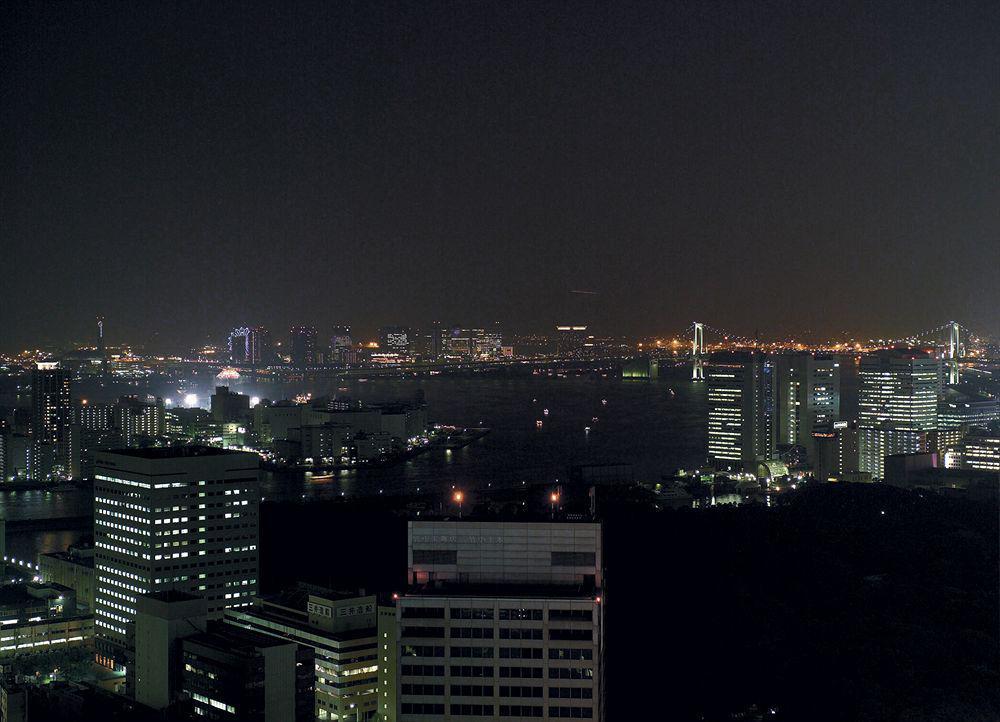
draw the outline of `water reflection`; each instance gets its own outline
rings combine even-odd
[[[705,385],[690,383],[687,368],[662,367],[659,382],[624,382],[595,375],[556,377],[501,377],[380,379],[309,388],[292,386],[252,389],[253,394],[278,400],[299,393],[349,395],[361,401],[409,400],[422,390],[431,420],[461,426],[489,426],[493,432],[460,449],[435,449],[390,467],[341,470],[331,476],[307,477],[302,473],[272,473],[265,476],[263,495],[266,499],[341,498],[380,494],[389,495],[443,491],[454,486],[472,491],[478,488],[510,488],[528,482],[564,481],[571,465],[589,463],[631,463],[636,481],[656,482],[663,473],[701,464],[705,458]],[[0,517],[11,520],[88,516],[92,511],[91,491],[0,492]],[[7,546],[17,554],[34,556],[37,549],[54,552],[79,539],[84,531],[12,534]],[[550,410],[541,429],[535,424],[543,407]]]

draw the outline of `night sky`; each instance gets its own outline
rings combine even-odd
[[[111,340],[160,345],[221,341],[233,325],[261,323],[283,334],[291,323],[355,325],[502,322],[517,330],[547,330],[557,321],[586,322],[607,333],[670,333],[696,319],[739,332],[904,334],[956,319],[988,334],[1000,331],[1000,3],[940,2],[367,3],[126,3],[0,5],[0,350],[91,337],[94,315],[105,314]]]

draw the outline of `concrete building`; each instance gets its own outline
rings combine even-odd
[[[813,462],[816,452],[812,433],[818,429],[827,428],[840,419],[840,363],[836,356],[801,352],[779,354],[774,359],[775,387],[775,422],[778,444],[800,446],[804,448],[809,459]]]
[[[148,396],[143,398],[131,396],[122,396],[114,406],[114,423],[120,434],[123,444],[127,447],[138,446],[143,439],[149,440],[158,438],[166,435],[165,411],[163,399],[158,397]]]
[[[15,433],[10,430],[5,430],[0,433],[0,443],[3,447],[3,475],[6,480],[30,478],[32,444],[29,436]]]
[[[561,717],[595,719],[603,718],[603,580],[600,524],[587,523],[530,523],[429,521],[409,523],[408,566],[409,589],[398,599],[400,720],[458,720],[471,716],[492,718]]]
[[[893,454],[921,453],[928,450],[927,432],[937,428],[937,398],[940,362],[929,353],[906,349],[895,349],[864,355],[860,361],[859,428],[859,446],[860,470],[880,480],[884,474],[884,457]]]
[[[938,429],[953,429],[963,427],[986,427],[1000,419],[1000,401],[996,398],[982,393],[964,384],[964,386],[945,386],[938,400]]]
[[[334,363],[341,364],[355,363],[357,359],[354,350],[354,346],[350,325],[335,326],[331,335],[330,347],[331,359]]]
[[[68,551],[38,555],[38,573],[43,582],[57,584],[71,589],[75,592],[77,605],[82,612],[92,613],[94,604],[95,577],[94,572],[94,549],[90,547],[70,547]]]
[[[115,424],[114,405],[109,403],[92,403],[84,398],[76,409],[77,422],[84,431],[97,431],[106,432],[112,430]]]
[[[58,584],[45,583],[8,584],[0,587],[0,658],[38,652],[45,652],[89,644],[94,634],[93,618],[80,613],[76,606],[73,590]]]
[[[137,596],[173,589],[206,597],[209,618],[220,618],[225,609],[250,604],[258,589],[258,560],[259,456],[211,447],[188,446],[99,452],[96,457],[94,526],[96,591],[94,604],[98,651],[107,666],[118,667],[129,659],[134,648],[134,626]]]
[[[755,352],[713,353],[705,372],[708,388],[708,445],[709,457],[719,468],[754,472],[759,461],[774,459],[776,445],[774,423],[775,392],[772,365],[765,355]]]
[[[957,468],[970,470],[994,472],[1000,473],[1000,430],[991,430],[979,428],[971,430],[953,452],[949,453],[946,457],[946,465],[950,468]]]
[[[305,366],[317,363],[317,351],[316,344],[318,335],[317,328],[310,326],[293,326],[290,330],[290,354],[292,363],[298,366]]]
[[[0,719],[4,722],[28,722],[27,707],[28,689],[26,685],[9,683],[4,683],[0,690]]]
[[[384,354],[395,354],[401,357],[405,357],[409,355],[411,350],[412,332],[408,327],[402,326],[383,326],[378,330],[379,344],[379,351]]]
[[[182,692],[191,699],[195,718],[239,720],[243,722],[311,722],[314,718],[314,656],[312,648],[219,623],[209,623],[207,631],[186,637],[180,641],[182,660],[181,680]]]
[[[217,386],[214,393],[210,398],[211,414],[214,421],[223,423],[246,422],[250,413],[250,399],[248,395],[231,392],[229,386]]]
[[[56,362],[38,362],[31,376],[32,409],[30,426],[31,436],[31,463],[29,471],[31,478],[42,480],[49,478],[79,478],[79,427],[74,425],[70,374]]]
[[[315,718],[319,720],[338,720],[362,722],[378,718],[384,722],[396,719],[396,626],[395,603],[390,599],[380,599],[375,595],[342,594],[303,586],[272,598],[258,600],[253,607],[227,611],[225,621],[234,625],[311,647],[315,654]]]
[[[817,427],[813,434],[813,444],[814,454],[812,465],[814,477],[819,480],[837,480],[846,478],[845,475],[857,473],[859,469],[858,430],[857,423],[840,420],[826,427]]]
[[[328,463],[335,463],[340,461],[347,455],[350,442],[353,433],[351,427],[343,424],[331,423],[304,426],[299,430],[300,444],[300,455],[302,459],[311,459],[315,462],[326,459]]]
[[[137,597],[135,621],[135,700],[156,710],[167,710],[182,700],[182,677],[183,667],[180,642],[185,637],[206,631],[207,619],[207,603],[203,597],[170,590]]]

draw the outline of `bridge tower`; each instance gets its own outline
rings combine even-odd
[[[692,381],[704,381],[704,358],[705,354],[704,337],[704,327],[702,323],[696,322],[692,324],[694,332],[692,347],[692,361],[693,365],[692,372]]]
[[[952,385],[960,383],[959,359],[961,355],[960,330],[960,325],[956,322],[949,323],[949,339],[947,353],[949,364],[948,384]]]

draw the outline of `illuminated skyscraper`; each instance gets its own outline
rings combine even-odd
[[[137,446],[143,441],[157,438],[166,435],[165,410],[163,399],[158,397],[148,396],[143,398],[131,396],[122,396],[114,407],[115,426],[120,432],[122,443],[127,447]]]
[[[955,455],[960,468],[1000,473],[1000,430],[989,431],[985,429],[977,429],[965,437],[959,446]]]
[[[290,330],[290,352],[292,363],[298,366],[313,365],[316,361],[316,352],[317,330],[310,326],[293,326]]]
[[[381,353],[394,353],[404,357],[410,353],[411,345],[411,332],[408,327],[398,326],[385,326],[379,329],[379,345]]]
[[[32,374],[31,458],[30,473],[31,477],[39,480],[54,477],[72,478],[79,475],[79,434],[74,431],[70,373],[55,362],[39,362]]]
[[[937,396],[940,368],[940,362],[927,352],[898,348],[864,355],[860,362],[859,427],[860,471],[870,473],[876,480],[884,477],[884,457],[893,454],[916,453],[928,450],[927,433],[937,428]]]
[[[755,471],[759,460],[773,459],[775,450],[774,415],[775,397],[773,365],[764,354],[754,352],[714,353],[705,372],[708,383],[708,450],[710,459],[721,469]]]
[[[95,461],[94,508],[95,571],[95,628],[99,653],[108,666],[128,665],[132,649],[137,595],[172,590],[198,595],[207,599],[209,618],[220,618],[226,608],[249,606],[258,589],[258,558],[259,456],[209,447],[188,446],[97,452]]]
[[[351,329],[350,325],[334,326],[331,337],[330,346],[331,355],[333,362],[341,364],[355,362]]]
[[[811,460],[815,460],[814,430],[831,428],[834,421],[839,420],[840,392],[840,364],[836,357],[828,355],[816,355],[808,352],[779,354],[775,358],[777,444],[797,445],[804,448]]]

